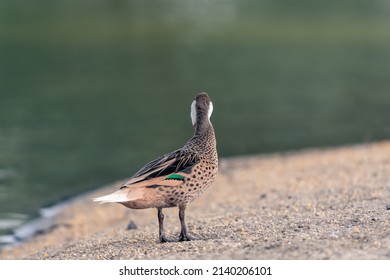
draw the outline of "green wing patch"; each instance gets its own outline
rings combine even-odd
[[[179,180],[184,181],[185,177],[179,174],[174,174],[176,173],[172,174],[165,178],[165,180]]]

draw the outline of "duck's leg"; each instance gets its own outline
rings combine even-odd
[[[179,206],[179,217],[181,225],[181,231],[179,239],[179,241],[189,241],[193,239],[189,237],[187,232],[187,228],[185,222],[185,215],[186,205],[183,205]]]
[[[162,243],[171,241],[165,237],[164,228],[164,215],[162,211],[162,208],[158,208],[158,213],[159,230],[159,241]]]

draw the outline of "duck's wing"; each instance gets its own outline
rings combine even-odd
[[[143,167],[127,182],[120,187],[120,189],[111,194],[93,199],[94,201],[103,203],[110,202],[117,202],[119,203],[131,201],[136,201],[140,199],[145,200],[149,193],[154,191],[154,189],[162,185],[166,186],[174,187],[182,183],[193,166],[199,162],[199,158],[194,154],[190,152],[186,152],[179,149],[170,153],[168,153],[150,162]],[[144,209],[144,206],[138,206]]]
[[[190,168],[194,165],[199,162],[199,158],[194,154],[190,152],[185,152],[180,149],[164,155],[148,163],[144,166],[136,173],[132,176],[130,180],[124,184],[123,184],[121,188],[137,183],[144,181],[149,180],[160,177],[165,178],[170,176],[174,176],[175,173],[182,172],[187,173]]]

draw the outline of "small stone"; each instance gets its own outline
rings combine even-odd
[[[268,196],[266,195],[268,194],[264,193],[260,195],[260,199],[264,199]]]
[[[131,220],[128,224],[127,226],[127,230],[133,230],[137,229],[137,226],[134,221]]]
[[[390,210],[390,204],[389,204],[387,205],[386,206],[386,210]]]
[[[353,230],[355,233],[360,233],[361,231],[359,227],[354,227]]]

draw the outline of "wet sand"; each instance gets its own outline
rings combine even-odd
[[[158,228],[156,209],[132,210],[117,204],[102,205],[92,202],[92,198],[115,190],[120,182],[83,196],[70,203],[58,217],[53,228],[16,247],[4,249],[0,254],[0,259],[390,259],[390,141],[378,143],[327,149],[314,149],[282,154],[238,157],[221,160],[219,173],[216,181],[202,196],[187,207],[186,216],[189,233],[199,239],[191,242],[157,243]],[[177,238],[180,229],[177,208],[164,209],[166,234],[172,238]]]

